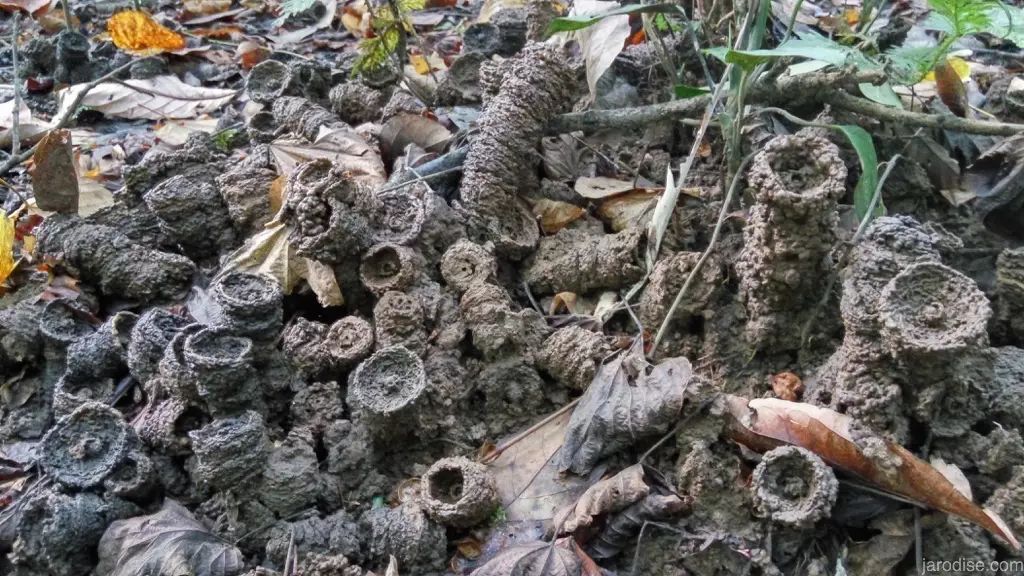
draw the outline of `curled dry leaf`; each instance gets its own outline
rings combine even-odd
[[[14,251],[15,233],[17,214],[8,215],[4,210],[0,209],[0,285],[5,282],[13,271],[16,265],[16,261],[14,257]]]
[[[644,525],[649,522],[661,521],[687,513],[692,508],[689,498],[685,499],[663,487],[659,487],[658,491],[653,492],[612,517],[604,528],[590,544],[590,549],[593,557],[599,559],[610,558],[615,556],[628,546],[634,543]]]
[[[783,444],[795,445],[812,451],[828,463],[853,474],[883,490],[973,522],[1005,541],[1015,550],[1020,550],[1020,544],[1002,519],[992,511],[979,507],[966,497],[940,472],[899,445],[861,430],[850,417],[821,407],[771,398],[749,400],[735,396],[727,396],[725,401],[729,416],[726,434],[732,439],[756,451],[765,451]]]
[[[32,185],[37,207],[42,210],[51,211],[66,214],[77,214],[79,205],[79,188],[71,140],[71,132],[65,129],[50,132],[41,140],[33,155]]]
[[[937,94],[950,111],[957,116],[966,117],[970,108],[967,98],[967,91],[963,81],[957,71],[947,59],[943,58],[936,66],[934,71]]]
[[[142,574],[188,574],[194,576],[236,576],[244,567],[240,551],[212,533],[185,508],[173,500],[167,499],[160,511],[152,515],[140,516],[114,522],[108,527],[99,544],[99,565],[96,572],[110,576],[136,576]]]
[[[533,214],[538,218],[540,226],[544,234],[554,234],[572,222],[582,217],[587,212],[582,208],[570,203],[547,199],[539,199],[532,207]]]
[[[538,541],[508,548],[497,555],[485,564],[472,572],[470,576],[582,576],[582,564],[579,557],[574,550],[575,546],[571,539],[565,538],[551,543]]]
[[[690,362],[684,357],[666,359],[652,367],[644,358],[642,338],[636,338],[629,349],[601,367],[573,413],[557,461],[559,469],[581,475],[589,474],[600,459],[630,446],[640,439],[665,432],[675,423],[685,404],[687,388],[693,375]]]
[[[773,391],[778,398],[789,401],[798,401],[802,395],[804,387],[801,378],[793,372],[786,371],[776,374],[771,377],[771,382]]]
[[[52,124],[34,119],[26,103],[21,100],[18,113],[19,139],[22,145],[28,145],[35,142],[51,128]],[[11,144],[12,138],[11,129],[13,125],[15,101],[13,99],[0,104],[0,148],[8,148]]]
[[[623,48],[631,33],[629,15],[606,16],[595,25],[573,32],[572,36],[578,41],[585,65],[591,100],[597,97],[597,82],[610,67]],[[614,1],[590,0],[576,0],[569,14],[573,16],[595,15],[619,8],[619,3]]]
[[[148,14],[140,10],[127,10],[113,14],[107,23],[107,30],[115,46],[122,50],[141,55],[150,55],[166,52],[172,52],[185,48],[185,39],[179,34],[158,23]]]
[[[592,526],[598,518],[620,511],[645,498],[651,491],[644,477],[645,473],[643,465],[635,464],[606,479],[601,480],[589,487],[573,506],[562,511],[556,519],[555,525],[559,527],[559,534],[574,534],[579,538],[584,535],[580,532]]]
[[[34,14],[50,6],[52,0],[0,0],[0,9],[7,11],[13,12],[21,10],[30,14]]]
[[[598,200],[632,191],[636,188],[631,181],[622,180],[613,178],[597,176],[599,177],[581,177],[576,180],[574,187],[575,192],[585,198]]]
[[[215,111],[232,100],[239,93],[234,90],[190,86],[171,74],[142,80],[133,79],[122,81],[101,83],[87,93],[80,105],[109,116],[131,119],[151,119],[155,120],[192,118]],[[62,117],[80,92],[86,88],[87,84],[77,84],[60,91],[58,97],[60,104],[57,116]]]

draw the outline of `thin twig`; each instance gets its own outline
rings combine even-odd
[[[706,261],[714,250],[721,233],[730,206],[736,194],[743,173],[754,155],[749,153],[743,160],[735,174],[722,205],[713,233],[708,245],[695,265],[677,294],[664,319],[656,335],[652,348],[652,355],[656,351],[671,324],[676,311]]]
[[[98,85],[111,79],[129,69],[134,63],[148,60],[152,57],[148,57],[137,61],[129,62],[94,80],[84,85],[83,89],[78,92],[74,99],[62,115],[55,122],[51,130],[58,130],[64,128],[71,120],[88,93]],[[0,176],[4,175],[12,169],[28,159],[33,155],[39,143],[17,155],[12,154],[0,168]]]
[[[980,135],[1001,136],[1011,136],[1024,132],[1024,124],[997,122],[962,118],[949,114],[927,114],[899,109],[880,104],[839,91],[834,91],[823,100],[830,103],[837,108],[881,120],[903,124],[909,126],[942,129]]]
[[[12,116],[11,133],[11,156],[17,156],[20,151],[20,115],[21,97],[18,64],[18,54],[17,39],[19,31],[20,17],[20,12],[15,12],[12,24],[12,36],[11,43],[13,78],[14,100],[14,112]]]
[[[464,170],[462,166],[456,166],[454,167],[445,169],[437,172],[416,177],[406,181],[386,186],[376,192],[379,193],[388,192],[404,188],[404,187],[421,182],[425,182],[449,174]]]

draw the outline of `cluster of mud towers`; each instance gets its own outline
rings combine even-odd
[[[621,335],[656,329],[707,242],[721,199],[686,200],[631,313],[623,309],[602,329],[593,321],[557,325],[529,303],[563,291],[585,296],[627,289],[644,278],[645,227],[638,226],[611,233],[589,216],[552,235],[542,236],[523,200],[565,193],[569,183],[538,177],[536,148],[546,123],[570,106],[580,84],[566,59],[553,47],[530,43],[513,59],[483,62],[479,73],[484,109],[459,183],[372,184],[321,159],[301,164],[286,179],[283,219],[295,255],[334,269],[347,302],[325,311],[306,295],[285,296],[270,275],[219,269],[223,257],[273,218],[266,192],[280,171],[267,140],[286,131],[311,140],[322,129],[407,106],[392,88],[351,80],[331,90],[332,111],[320,106],[288,66],[273,63],[277,81],[249,88],[253,97],[273,104],[249,124],[252,147],[242,162],[231,160],[207,137],[195,134],[182,149],[150,155],[126,170],[126,186],[116,204],[87,218],[52,216],[38,230],[38,254],[54,256],[81,278],[81,294],[37,298],[43,284],[26,286],[0,300],[0,365],[6,378],[1,433],[9,457],[39,464],[0,519],[0,544],[8,553],[2,571],[24,576],[120,575],[150,526],[133,521],[160,508],[193,529],[200,522],[230,546],[220,573],[274,573],[294,546],[300,574],[350,576],[381,569],[395,556],[404,575],[444,573],[456,541],[489,526],[503,530],[494,477],[472,457],[477,447],[524,429],[586,390],[599,366],[623,347]],[[697,276],[654,360],[681,355],[694,359],[703,409],[654,459],[676,490],[694,502],[683,518],[657,518],[667,529],[649,527],[640,543],[638,574],[835,574],[838,557],[851,575],[913,569],[914,510],[866,491],[839,489],[836,473],[809,452],[788,447],[768,454],[755,469],[751,454],[720,438],[713,393],[769,396],[771,371],[787,367],[804,376],[804,400],[851,415],[863,429],[865,451],[883,437],[927,452],[964,470],[978,500],[999,513],[1017,534],[1024,534],[1024,350],[1013,346],[1024,333],[1024,250],[1005,250],[987,296],[970,277],[943,263],[959,247],[952,235],[907,216],[879,217],[853,249],[844,270],[834,269],[839,203],[848,195],[847,170],[838,147],[820,133],[776,137],[758,153],[747,174],[746,221],[728,225],[718,252]],[[925,557],[1003,558],[1008,552],[976,527],[951,517],[927,513],[920,519]],[[152,553],[194,555],[186,540],[161,553],[159,540],[148,543]],[[630,570],[631,553],[603,560],[608,568]],[[842,294],[818,306],[833,275]],[[609,457],[613,468],[637,458],[633,449]]]

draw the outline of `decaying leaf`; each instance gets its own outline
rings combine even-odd
[[[553,316],[564,310],[568,314],[576,314],[576,305],[579,297],[576,293],[570,292],[559,292],[552,297],[549,309],[549,315]]]
[[[230,255],[220,274],[225,274],[231,270],[268,274],[279,282],[285,294],[291,294],[301,280],[305,279],[323,307],[336,306],[345,303],[332,268],[316,261],[296,255],[287,240],[290,230],[284,223],[270,223],[266,229],[252,236],[238,249]]]
[[[569,537],[553,542],[535,542],[507,548],[485,564],[472,572],[470,576],[580,576],[582,569],[580,560],[574,550],[575,544]]]
[[[574,505],[560,513],[554,525],[559,526],[559,534],[576,534],[581,530],[591,527],[597,518],[618,512],[643,499],[650,493],[650,488],[644,478],[645,474],[643,465],[635,464],[606,479],[601,480],[589,487]]]
[[[937,94],[950,111],[957,116],[966,117],[970,108],[967,98],[966,87],[955,69],[945,58],[935,66],[935,78]]]
[[[122,81],[101,83],[87,93],[80,106],[100,112],[108,116],[135,119],[141,118],[154,120],[192,118],[215,111],[232,100],[238,92],[234,90],[190,86],[171,74],[142,80],[133,79]],[[60,91],[58,97],[60,104],[57,116],[62,116],[72,104],[79,92],[85,89],[86,84],[77,84]]]
[[[212,533],[185,508],[171,499],[166,499],[160,511],[154,514],[117,521],[108,527],[99,544],[99,565],[96,572],[110,576],[137,576],[141,574],[188,574],[194,576],[233,576],[240,573],[244,568],[241,552]]]
[[[665,234],[679,195],[682,182],[676,184],[672,170],[670,165],[666,170],[666,186],[654,209],[647,228],[647,249],[645,255],[645,261],[648,272],[653,271],[663,238]],[[685,167],[680,166],[681,178]]]
[[[52,131],[41,140],[33,155],[32,184],[37,207],[42,210],[51,211],[66,214],[74,214],[78,212],[79,200],[79,190],[71,139],[70,130],[63,129]]]
[[[217,130],[218,119],[210,117],[194,119],[167,120],[159,123],[154,131],[156,135],[162,142],[175,147],[183,145],[190,134],[194,132],[201,132],[209,134]]]
[[[577,179],[574,186],[574,190],[581,196],[585,198],[598,200],[621,194],[635,190],[636,186],[630,181],[606,177],[598,176],[596,177],[581,177]]]
[[[509,522],[552,519],[556,512],[572,504],[586,488],[586,479],[559,474],[554,458],[560,447],[571,415],[570,411],[564,410],[535,428],[515,442],[502,448],[500,455],[489,464],[489,469],[496,482],[498,495]]]
[[[285,137],[277,139],[269,145],[280,173],[287,176],[293,172],[299,163],[321,158],[325,158],[354,176],[365,176],[372,182],[382,183],[385,178],[385,169],[378,153],[356,132],[347,126],[323,131],[313,143],[294,137]]]
[[[232,0],[183,0],[183,7],[186,12],[193,15],[207,15],[214,14],[226,11],[231,7]]]
[[[0,9],[12,12],[22,10],[30,14],[33,14],[51,5],[51,0],[0,0]]]
[[[665,520],[686,513],[691,507],[689,500],[663,488],[657,492],[652,493],[612,517],[589,547],[593,557],[599,559],[610,558],[615,556],[628,546],[636,542],[636,537],[646,522]]]
[[[17,214],[8,215],[4,210],[0,209],[0,284],[6,282],[16,265],[16,261],[14,257],[15,227],[16,227]]]
[[[727,395],[726,404],[730,417],[726,432],[730,438],[754,450],[764,451],[786,443],[813,451],[829,464],[856,475],[883,490],[974,522],[1005,541],[1016,550],[1020,550],[1020,544],[1002,519],[992,511],[979,507],[966,497],[940,472],[899,445],[860,429],[850,417],[822,407],[770,398],[748,399]]]
[[[312,35],[318,30],[329,27],[334,20],[339,2],[333,1],[321,1],[325,8],[321,17],[312,25],[296,30],[284,33],[270,39],[279,46],[298,43]],[[309,2],[310,6],[316,2]]]
[[[53,126],[49,123],[43,122],[34,119],[26,103],[21,100],[18,114],[19,138],[22,145],[27,145],[35,142]],[[11,129],[13,125],[14,109],[14,99],[0,104],[0,148],[8,148],[11,144]]]
[[[399,576],[398,562],[396,557],[394,555],[390,555],[388,565],[385,572],[384,576]]]
[[[582,475],[589,473],[601,458],[627,448],[642,438],[664,433],[676,422],[685,404],[687,388],[693,375],[691,364],[685,357],[669,358],[654,366],[647,363],[644,357],[642,338],[636,338],[632,346],[611,361],[602,366],[574,411],[565,436],[565,441],[557,457],[558,469]]]
[[[415,114],[403,113],[391,117],[382,127],[380,133],[380,141],[384,154],[394,158],[404,153],[405,147],[411,143],[429,152],[441,152],[452,137],[451,132],[436,120]]]
[[[573,37],[578,41],[584,60],[588,85],[592,100],[597,94],[597,82],[610,67],[623,48],[631,33],[628,14],[605,17],[595,25],[573,32]],[[570,13],[571,16],[580,16],[600,14],[619,7],[619,3],[614,1],[590,0],[576,0]]]
[[[148,14],[140,10],[126,10],[113,15],[107,22],[107,30],[114,44],[120,49],[133,53],[143,55],[150,55],[164,52],[175,51],[185,48],[185,39],[179,34],[158,23]]]
[[[619,231],[641,225],[650,218],[660,197],[660,193],[639,189],[611,197],[604,200],[598,205],[597,212],[598,216],[610,225],[613,231]]]
[[[533,214],[537,217],[542,231],[548,235],[556,233],[567,225],[583,216],[587,212],[582,208],[570,203],[543,198],[534,203],[532,210]]]

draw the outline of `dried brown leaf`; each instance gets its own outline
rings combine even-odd
[[[859,430],[851,417],[821,407],[771,398],[749,400],[729,395],[726,402],[730,416],[727,434],[730,438],[755,450],[764,451],[781,444],[790,444],[810,450],[832,465],[854,474],[885,491],[916,501],[935,509],[972,521],[1005,541],[1016,550],[1020,550],[1020,544],[1004,522],[992,511],[979,507],[961,493],[943,474],[899,445]]]
[[[501,552],[485,564],[472,572],[470,576],[581,576],[582,570],[580,559],[573,550],[571,539],[563,539],[556,542],[534,542],[509,548]]]
[[[585,198],[597,200],[603,199],[635,190],[636,188],[631,181],[599,176],[597,177],[581,177],[577,179],[573,189],[581,196]]]
[[[171,74],[147,79],[132,79],[121,81],[101,83],[87,93],[80,106],[103,113],[107,116],[134,119],[151,119],[155,120],[193,118],[215,111],[228,103],[239,93],[235,90],[190,86]],[[77,84],[60,91],[58,97],[60,104],[56,117],[62,117],[81,91],[86,88],[87,84]]]
[[[966,87],[957,72],[947,59],[943,58],[936,66],[934,71],[937,93],[941,100],[954,115],[965,118],[970,107],[967,98]]]
[[[42,210],[53,211],[64,214],[77,214],[79,205],[79,188],[71,139],[71,132],[65,129],[50,132],[40,141],[33,155],[32,185],[37,207]]]
[[[630,446],[640,439],[665,432],[673,425],[683,409],[687,388],[692,376],[692,366],[685,357],[669,358],[654,366],[647,363],[644,357],[642,339],[637,338],[629,349],[601,367],[575,410],[565,435],[565,441],[557,457],[558,469],[581,475],[588,474],[600,459]]]
[[[279,138],[269,144],[280,174],[287,176],[293,172],[300,163],[321,158],[328,159],[337,167],[348,172],[353,176],[368,178],[371,182],[382,183],[385,178],[385,169],[377,150],[368,145],[364,138],[346,125],[325,131],[312,143],[300,138],[290,137]]]
[[[441,152],[452,137],[451,132],[436,120],[416,114],[408,113],[402,113],[394,116],[387,120],[382,127],[379,137],[384,154],[394,158],[404,153],[405,147],[412,143],[428,152]]]
[[[635,190],[610,197],[602,201],[599,205],[597,211],[598,216],[610,225],[613,231],[619,231],[642,225],[652,214],[661,195],[659,191],[641,190]]]
[[[582,208],[570,203],[546,199],[540,199],[532,206],[532,212],[538,219],[543,233],[548,235],[554,234],[572,222],[582,217],[587,212]]]
[[[599,481],[588,488],[573,507],[565,509],[556,519],[555,525],[560,527],[559,534],[575,534],[579,537],[578,531],[591,527],[597,518],[620,511],[646,497],[651,491],[645,479],[644,467],[640,464],[635,464],[608,478]]]
[[[691,505],[689,499],[685,499],[674,493],[663,489],[659,492],[650,494],[612,517],[606,526],[590,545],[592,555],[599,559],[614,557],[626,547],[634,543],[644,524],[648,522],[665,520],[689,512]]]
[[[234,576],[243,570],[242,552],[212,533],[185,508],[171,499],[166,499],[160,511],[151,515],[135,517],[115,522],[108,527],[99,544],[99,565],[96,572],[110,576],[136,576],[140,574],[189,574],[195,576]]]
[[[572,413],[566,409],[553,418],[546,419],[542,425],[535,427],[512,444],[504,443],[495,450],[501,450],[499,456],[489,463],[489,469],[496,482],[497,492],[507,518],[511,522],[526,520],[550,520],[556,512],[570,505],[586,489],[586,480],[577,477],[561,475],[553,460],[560,447]]]
[[[30,14],[33,14],[46,8],[51,5],[52,0],[0,0],[0,9],[11,12],[20,11],[24,11]]]

